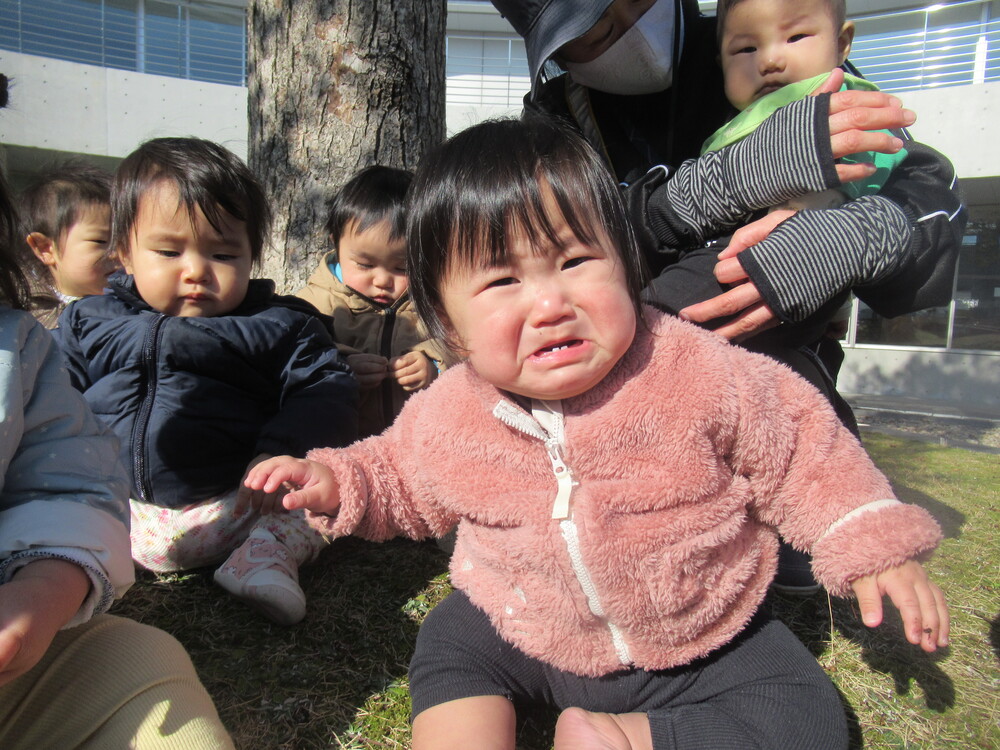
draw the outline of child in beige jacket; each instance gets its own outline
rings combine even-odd
[[[413,175],[408,171],[373,165],[356,174],[335,196],[326,226],[335,249],[327,254],[306,285],[295,294],[333,318],[333,334],[339,350],[344,353],[361,386],[359,428],[361,437],[381,433],[395,418],[409,394],[428,386],[449,361],[446,349],[428,336],[410,302],[405,257],[405,197]]]

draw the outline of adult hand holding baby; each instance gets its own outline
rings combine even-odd
[[[765,240],[776,227],[794,215],[795,211],[779,210],[745,226],[735,232],[727,248],[721,252],[714,273],[719,282],[735,286],[721,295],[681,310],[681,317],[694,322],[703,323],[722,317],[737,315],[735,319],[714,330],[730,340],[738,342],[779,324],[780,320],[749,276],[738,258],[740,252]],[[814,95],[830,94],[829,111],[830,140],[833,159],[838,159],[853,153],[872,151],[890,154],[898,152],[903,146],[902,140],[877,128],[898,128],[912,124],[917,118],[912,111],[903,109],[899,99],[879,91],[840,90],[845,72],[837,67]],[[835,165],[839,180],[847,182],[863,179],[874,173],[876,167],[870,163],[839,164]]]
[[[878,91],[850,90],[840,91],[844,78],[844,71],[837,67],[814,95],[830,93],[829,114],[830,139],[833,158],[837,159],[860,152],[871,151],[893,155],[902,149],[904,142],[883,130],[908,127],[916,121],[916,113],[903,107],[901,101],[897,97]],[[837,175],[842,182],[850,182],[867,177],[874,172],[874,165],[864,164],[836,164]]]
[[[796,213],[790,210],[777,210],[769,213],[764,217],[741,228],[734,233],[729,244],[720,254],[714,272],[718,282],[734,286],[722,294],[700,303],[689,306],[680,311],[680,317],[698,323],[703,323],[719,317],[738,315],[732,320],[714,331],[734,342],[739,342],[769,328],[777,326],[780,321],[774,312],[765,302],[758,288],[749,278],[737,256],[741,251],[762,241],[777,226]]]

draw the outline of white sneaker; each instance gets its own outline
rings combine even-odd
[[[236,549],[214,574],[214,581],[231,594],[259,611],[274,622],[283,625],[294,625],[304,618],[306,610],[306,598],[298,582],[298,571],[289,549],[266,530],[256,528],[241,546]]]

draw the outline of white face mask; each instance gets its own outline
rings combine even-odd
[[[565,67],[575,82],[586,87],[613,94],[630,95],[646,94],[665,90],[671,86],[672,78],[674,24],[674,3],[667,0],[657,0],[617,41],[598,57],[586,63],[565,62]]]

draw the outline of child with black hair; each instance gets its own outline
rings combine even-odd
[[[59,315],[69,302],[84,296],[101,294],[117,264],[107,251],[110,229],[110,174],[99,168],[81,161],[68,161],[45,171],[22,192],[20,200],[23,224],[22,233],[26,247],[23,254],[29,277],[35,290],[32,301],[36,317],[48,328],[54,328]]]
[[[123,462],[132,470],[132,554],[141,567],[160,572],[200,567],[226,560],[215,574],[216,583],[281,624],[295,624],[305,615],[305,597],[298,583],[298,567],[312,559],[326,544],[299,514],[261,517],[237,502],[237,489],[247,469],[268,455],[287,452],[300,455],[319,444],[347,444],[357,435],[357,386],[314,308],[297,298],[276,296],[271,280],[251,280],[251,271],[260,259],[271,216],[262,189],[247,167],[233,153],[211,142],[189,138],[163,138],[146,142],[122,162],[113,181],[111,250],[129,273],[112,277],[108,295],[75,301],[61,316],[57,333],[74,383],[95,410],[120,436]]]
[[[948,644],[948,612],[942,595],[917,560],[935,548],[941,532],[926,510],[896,501],[889,485],[819,393],[787,368],[641,303],[642,261],[615,182],[582,138],[549,118],[478,124],[425,156],[414,180],[407,231],[408,267],[415,306],[429,328],[467,358],[410,401],[387,432],[344,449],[314,449],[305,460],[278,456],[251,468],[244,483],[254,502],[291,484],[281,502],[287,510],[310,509],[312,521],[330,535],[358,534],[370,539],[439,536],[458,526],[450,577],[456,590],[422,623],[410,669],[414,749],[469,747],[509,750],[515,746],[515,709],[535,703],[560,709],[555,748],[847,748],[848,732],[838,693],[814,658],[786,627],[759,609],[776,567],[778,535],[813,553],[816,575],[833,595],[856,594],[865,624],[881,623],[883,593],[900,608],[907,640],[929,652]]]
[[[232,750],[233,745],[185,650],[176,639],[161,630],[105,612],[134,582],[128,532],[128,484],[118,457],[118,442],[71,385],[50,334],[27,312],[30,285],[16,262],[19,227],[5,179],[0,172],[0,372],[0,411],[4,416],[0,439],[0,744],[6,750],[97,747],[103,748]]]
[[[418,318],[409,298],[405,254],[405,198],[413,174],[404,170],[372,165],[352,177],[334,197],[326,227],[334,247],[297,295],[333,318],[333,338],[357,377],[361,387],[359,430],[362,437],[382,432],[395,418],[409,394],[428,386],[450,360],[445,348],[430,338]]]

